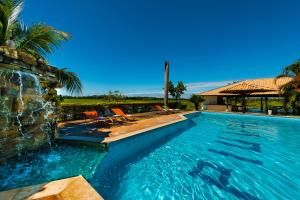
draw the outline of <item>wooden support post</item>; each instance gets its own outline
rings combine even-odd
[[[265,111],[267,115],[268,112],[268,97],[265,97],[265,108],[266,110]]]
[[[226,107],[228,110],[228,96],[226,96]]]
[[[246,111],[246,103],[245,94],[242,94],[242,110],[244,114]]]
[[[261,112],[263,112],[263,98],[261,97],[260,101],[261,99]]]

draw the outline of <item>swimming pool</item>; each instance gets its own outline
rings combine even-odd
[[[271,117],[210,113],[202,113],[190,116],[188,121],[183,122],[111,144],[108,154],[94,175],[89,181],[105,199],[243,199],[300,199],[300,120]]]
[[[74,145],[61,144],[50,147],[50,148],[46,147],[37,151],[31,152],[18,158],[14,158],[0,165],[0,191],[37,184],[48,182],[54,180],[76,176],[81,174],[87,179],[92,177],[102,160],[106,156],[106,151],[99,147],[84,145]]]
[[[111,143],[107,152],[94,147],[78,145],[59,145],[51,149],[32,153],[18,161],[14,160],[0,166],[0,191],[4,190],[82,174],[103,197],[108,200],[127,199],[253,199],[300,199],[300,119],[291,119],[275,117],[251,116],[247,115],[212,113],[196,113],[188,116],[188,120],[140,134],[120,141]]]

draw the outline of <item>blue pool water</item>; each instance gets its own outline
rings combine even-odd
[[[38,151],[32,152],[19,158],[12,159],[0,165],[0,191],[2,191],[14,188],[38,184],[55,180],[79,175],[80,174],[87,178],[91,178],[99,165],[106,154],[101,148],[93,146],[81,145],[71,145],[60,144],[51,148],[52,149],[46,148]]]
[[[25,159],[18,161],[13,161],[0,166],[0,190],[34,184],[56,179],[82,174],[103,197],[108,200],[151,199],[300,199],[300,119],[294,119],[211,113],[190,114],[188,120],[116,142],[110,144],[108,152],[104,152],[94,147],[61,145],[49,150],[31,154]]]
[[[207,113],[202,113],[197,116],[192,117],[189,121],[163,128],[150,133],[118,142],[110,147],[110,151],[100,167],[90,181],[99,192],[107,199],[214,199],[300,199],[300,120],[279,118]]]

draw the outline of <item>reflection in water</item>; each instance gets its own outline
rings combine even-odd
[[[260,137],[259,134],[251,133],[250,132],[246,133],[235,132],[223,131],[223,133],[235,135],[244,136],[256,137]]]
[[[235,141],[245,144],[247,144],[255,146],[260,146],[260,144],[258,143],[246,141],[238,139],[233,139],[219,136],[217,137],[220,139],[231,141]]]
[[[189,170],[189,175],[190,175],[195,178],[200,177],[206,184],[213,185],[219,188],[219,189],[227,192],[230,193],[236,197],[241,199],[252,200],[258,200],[259,198],[250,194],[250,193],[240,191],[230,185],[229,180],[232,170],[230,169],[225,168],[215,163],[208,162],[206,161],[200,160],[194,168],[190,171]],[[220,174],[217,180],[214,179],[213,176],[207,175],[203,173],[202,172],[205,167],[210,168],[219,172]]]
[[[109,152],[99,167],[96,171],[94,175],[89,181],[94,187],[106,199],[118,199],[124,194],[119,194],[117,193],[124,182],[128,178],[126,175],[130,169],[132,165],[138,163],[142,159],[155,151],[162,146],[187,130],[197,125],[191,120],[186,120],[175,124],[171,126],[167,126],[156,129],[151,131],[146,134],[141,134],[122,140],[110,144],[109,148]],[[168,163],[159,162],[164,166]]]
[[[254,160],[252,159],[246,158],[239,156],[236,155],[222,150],[218,151],[220,150],[210,149],[208,149],[208,151],[222,155],[228,157],[232,157],[241,161],[244,161],[259,165],[261,165],[262,167],[263,163],[263,162],[258,160]]]
[[[216,140],[215,142],[225,145],[232,147],[236,147],[237,148],[249,150],[257,152],[261,152],[260,148],[258,147],[260,146],[243,146],[235,144],[229,143],[230,142],[225,142],[220,140]]]

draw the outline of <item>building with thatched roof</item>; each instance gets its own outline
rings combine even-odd
[[[261,99],[261,110],[263,110],[262,104],[264,98],[266,103],[265,104],[267,108],[267,103],[268,97],[279,97],[281,94],[280,88],[292,79],[288,77],[284,77],[276,80],[275,78],[267,78],[247,80],[237,82],[221,87],[211,90],[204,92],[198,94],[203,96],[205,100],[204,104],[204,108],[208,110],[222,111],[229,110],[229,111],[233,110],[233,105],[228,104],[228,98],[234,99],[239,98],[245,99],[245,97],[256,97]],[[240,110],[242,111],[245,106]]]

